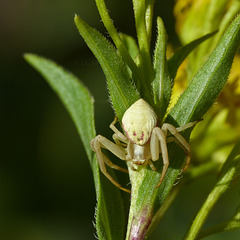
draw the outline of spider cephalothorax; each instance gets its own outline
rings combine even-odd
[[[116,182],[106,170],[105,163],[112,168],[125,172],[129,172],[128,171],[112,163],[102,152],[101,148],[105,148],[122,160],[129,161],[131,162],[131,169],[136,170],[136,165],[145,165],[149,164],[152,169],[156,171],[152,161],[158,161],[160,152],[162,154],[163,164],[163,170],[157,187],[159,187],[164,178],[168,168],[169,162],[167,146],[167,142],[175,141],[185,152],[187,157],[186,164],[183,170],[187,168],[190,162],[191,150],[188,143],[179,133],[179,132],[196,124],[196,122],[193,122],[179,128],[176,128],[172,125],[168,123],[164,123],[161,128],[157,126],[157,116],[151,106],[143,99],[139,99],[127,109],[122,118],[122,124],[125,134],[121,133],[115,126],[117,120],[116,116],[114,120],[110,125],[110,127],[114,132],[113,137],[115,144],[101,135],[96,136],[91,142],[92,150],[96,152],[97,158],[99,163],[100,169],[107,178],[116,186],[126,192],[130,192],[130,190],[124,188],[117,182]],[[168,137],[168,131],[169,131],[172,136]]]

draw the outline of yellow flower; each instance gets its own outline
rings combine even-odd
[[[174,106],[179,98],[186,88],[188,84],[187,77],[187,64],[188,60],[186,59],[181,65],[178,70],[178,72],[176,77],[174,81],[174,87],[173,85],[171,100],[169,108],[170,109]]]
[[[207,9],[208,9],[210,0],[176,0],[176,3],[174,9],[174,14],[176,18],[176,31],[182,42],[183,43],[185,44],[203,35],[204,33],[203,34],[204,28],[203,30],[204,19],[206,19]]]
[[[219,38],[226,27],[233,18],[239,13],[240,9],[240,4],[239,0],[184,0],[176,0],[174,8],[174,13],[176,20],[176,31],[181,40],[183,44],[185,44],[203,35],[213,31],[219,29],[219,36],[216,38]]]

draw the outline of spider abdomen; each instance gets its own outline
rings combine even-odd
[[[146,144],[149,139],[150,139],[153,128],[156,127],[157,121],[157,117],[154,111],[150,105],[145,101],[142,99],[140,99],[137,101],[132,105],[130,107],[124,114],[122,120],[122,125],[128,139],[133,143],[138,145],[142,145]]]

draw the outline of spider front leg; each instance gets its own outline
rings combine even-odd
[[[106,138],[100,135],[97,135],[91,142],[91,147],[94,152],[96,152],[96,154],[100,169],[103,174],[116,186],[120,189],[126,192],[131,193],[131,191],[130,190],[123,187],[114,179],[112,177],[107,171],[105,164],[106,164],[110,167],[117,170],[128,173],[129,172],[125,169],[120,167],[114,164],[103,154],[102,149],[103,148],[108,150],[114,154],[116,156],[122,160],[126,160],[126,154],[123,148],[112,142]]]
[[[187,157],[185,165],[182,171],[185,171],[188,167],[190,163],[191,157],[191,148],[189,144],[185,139],[179,132],[191,127],[197,123],[197,121],[195,122],[193,122],[179,128],[176,128],[172,125],[168,123],[164,123],[162,127],[163,131],[167,132],[168,130],[173,136],[174,137],[169,137],[167,138],[167,142],[171,142],[173,141],[179,145],[184,151]]]
[[[158,188],[164,179],[165,176],[169,165],[169,160],[167,146],[166,140],[166,136],[165,132],[161,129],[157,127],[155,127],[152,132],[151,140],[150,141],[150,146],[151,156],[152,161],[157,161],[159,158],[159,154],[160,152],[162,153],[163,163],[163,167],[160,179],[158,185],[157,183],[157,188]],[[161,149],[161,152],[159,149],[159,145]]]
[[[117,121],[117,117],[115,116],[114,120],[110,125],[109,127],[113,130],[114,133],[112,137],[116,144],[121,146],[126,147],[128,142],[128,140],[126,136],[115,127],[115,125]]]

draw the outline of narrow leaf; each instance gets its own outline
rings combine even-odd
[[[212,105],[224,86],[228,78],[229,73],[231,68],[232,62],[235,55],[239,46],[240,36],[240,14],[232,23],[225,32],[216,48],[211,55],[208,60],[198,72],[195,76],[190,83],[188,87],[179,99],[176,105],[171,109],[170,114],[171,118],[175,119],[179,125],[183,125],[190,121],[199,120],[204,114]]]
[[[190,53],[197,47],[202,43],[208,39],[214,36],[217,32],[217,31],[212,32],[212,33],[204,35],[204,36],[197,39],[182,47],[168,60],[168,68],[170,73],[171,79],[174,79],[181,64]]]
[[[237,173],[237,169],[240,163],[240,140],[239,140],[234,147],[231,153],[228,158],[224,164],[222,169],[222,173],[220,175],[218,180],[210,193],[204,203],[193,222],[193,223],[184,239],[187,240],[191,240],[196,238],[212,209],[220,198],[227,190],[232,180],[236,174]]]
[[[232,23],[226,31],[216,48],[208,60],[191,81],[187,89],[179,99],[176,105],[171,109],[166,121],[173,124],[181,126],[191,121],[201,119],[203,115],[210,107],[214,102],[216,98],[226,83],[233,59],[239,46],[240,34],[240,14]],[[170,191],[178,175],[184,160],[184,154],[175,144],[169,144],[169,153],[170,165],[165,178],[168,178],[167,182],[162,184],[167,184],[162,188],[160,188],[158,194],[160,207]],[[186,131],[183,135],[188,140],[190,135],[190,131]]]
[[[93,103],[93,99],[86,87],[74,76],[70,73],[66,71],[62,68],[52,61],[36,55],[32,54],[25,54],[24,57],[30,65],[32,65],[46,80],[59,97],[65,106],[72,118],[77,128],[79,134],[84,145],[87,155],[92,167],[93,163],[93,153],[91,149],[89,144],[91,140],[95,135],[94,114]]]
[[[99,185],[98,184],[97,199],[97,206],[95,215],[97,234],[99,240],[124,240],[125,230],[126,224],[125,211],[123,203],[123,200],[121,196],[120,190],[107,179],[103,174],[98,172],[97,176]],[[107,170],[114,178],[114,172],[110,169]],[[98,169],[98,165],[96,162],[96,166]]]
[[[151,43],[152,29],[152,21],[154,10],[154,4],[155,0],[146,0],[145,5],[146,3],[146,11],[145,15],[146,23],[146,29],[148,38],[148,42]]]
[[[146,1],[144,0],[133,0],[132,3],[133,3],[135,22],[137,34],[139,49],[140,53],[139,60],[139,67],[144,77],[140,79],[140,83],[141,91],[140,89],[141,96],[151,104],[152,104],[151,85],[151,83],[153,79],[153,74],[151,61],[150,50],[150,45],[146,24]]]
[[[240,36],[240,17],[239,15],[226,31],[218,45],[204,66],[199,71],[194,78],[187,89],[181,97],[175,106],[171,109],[166,121],[176,126],[181,126],[191,121],[201,119],[203,115],[210,107],[222,89],[227,80],[228,76],[234,56],[238,48]],[[168,145],[168,151],[170,164],[164,180],[159,188],[156,198],[156,200],[153,212],[158,212],[169,193],[172,189],[182,167],[185,157],[184,152],[176,144],[170,143]],[[151,182],[157,173],[152,173],[148,176],[146,176],[145,182]],[[187,131],[181,134],[188,140],[190,135],[191,130]]]
[[[231,220],[218,224],[212,227],[210,227],[200,232],[199,237],[198,235],[197,239],[202,239],[208,236],[219,233],[229,231],[235,230],[239,230],[240,228],[240,207],[239,205],[234,215]]]
[[[158,17],[157,22],[158,30],[158,34],[155,51],[154,54],[154,79],[152,84],[153,90],[154,102],[158,116],[159,120],[162,122],[169,104],[170,99],[171,95],[171,83],[170,76],[168,70],[166,55],[167,39],[166,33],[163,21],[160,17]]]
[[[25,58],[46,80],[59,97],[70,114],[76,126],[88,156],[93,172],[95,185],[97,196],[96,223],[97,233],[100,240],[122,240],[124,235],[125,223],[125,218],[124,209],[119,189],[117,188],[100,173],[96,157],[90,147],[90,140],[95,137],[94,113],[93,106],[93,99],[84,85],[73,75],[62,68],[52,61],[32,54],[25,54]],[[111,170],[110,170],[111,175],[115,176]]]
[[[120,36],[128,51],[130,55],[136,64],[137,66],[139,63],[139,49],[137,44],[134,38],[128,35],[121,33]],[[142,87],[141,85],[141,81],[139,77],[133,76],[131,69],[128,70],[129,74],[133,80],[136,87],[139,92],[141,92]]]
[[[128,51],[133,60],[135,60],[137,56],[139,53],[138,45],[137,44],[134,38],[133,37],[126,34],[121,33],[120,36]]]
[[[103,23],[112,39],[120,54],[124,61],[128,66],[131,70],[133,78],[136,81],[143,78],[137,66],[131,57],[127,50],[127,49],[124,44],[120,37],[120,35],[117,31],[110,16],[104,0],[95,0],[97,7],[102,19]]]
[[[84,39],[90,49],[98,60],[104,72],[106,77],[110,95],[111,100],[117,115],[120,120],[125,112],[134,102],[140,98],[139,94],[133,85],[130,78],[125,65],[114,47],[98,32],[94,29],[87,25],[79,16],[75,16],[75,22],[80,34]]]

